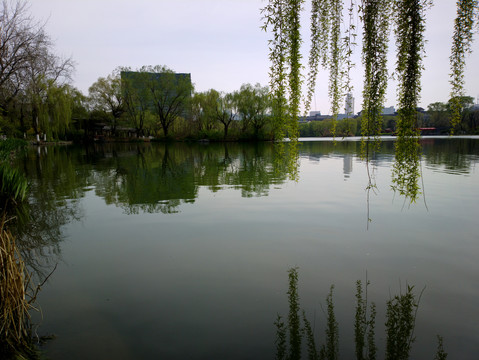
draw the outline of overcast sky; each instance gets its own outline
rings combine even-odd
[[[77,64],[73,84],[87,95],[90,85],[100,77],[108,76],[117,66],[129,66],[135,69],[145,65],[165,65],[175,71],[190,73],[197,92],[212,89],[229,92],[236,90],[244,83],[268,85],[268,35],[259,28],[262,24],[260,11],[266,4],[266,0],[30,0],[30,12],[38,20],[47,20],[46,29],[54,42],[57,54],[66,57],[71,56]],[[449,57],[455,12],[455,0],[435,0],[436,5],[428,11],[426,57],[420,106],[425,107],[435,101],[447,101],[450,92],[449,79]],[[466,93],[476,99],[479,94],[479,40],[476,36],[472,55],[468,56],[466,75]],[[321,73],[312,108],[325,114],[331,112],[327,94],[327,73]],[[355,111],[360,111],[363,71],[360,65],[359,47],[357,47],[356,68],[352,74],[354,81]],[[303,18],[305,63],[307,63],[309,6],[306,4]],[[388,90],[387,106],[396,106],[396,87],[391,83]],[[390,57],[390,67],[394,61],[394,56]]]

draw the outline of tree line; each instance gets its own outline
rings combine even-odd
[[[269,120],[270,104],[268,88],[259,84],[243,84],[240,89],[229,93],[212,89],[202,92],[195,92],[189,74],[177,74],[166,66],[158,65],[154,66],[144,66],[134,71],[127,67],[119,67],[106,77],[99,78],[89,89],[89,96],[85,98],[89,110],[83,116],[89,123],[84,130],[90,132],[95,125],[105,123],[113,136],[121,136],[120,132],[129,127],[135,136],[149,136],[166,138],[187,139],[239,140],[244,139],[271,139],[273,135]]]
[[[71,58],[62,59],[55,54],[52,40],[45,31],[45,24],[37,21],[29,15],[27,3],[21,0],[15,2],[3,0],[0,20],[2,31],[0,39],[0,132],[9,137],[23,137],[29,139],[67,140],[90,141],[96,138],[154,137],[159,138],[227,140],[274,140],[296,133],[298,125],[287,127],[279,121],[277,116],[281,100],[276,93],[283,88],[281,84],[270,84],[269,88],[261,85],[243,84],[240,89],[229,93],[212,89],[202,92],[195,91],[190,79],[178,79],[177,74],[165,66],[144,66],[136,70],[126,67],[119,67],[90,85],[87,96],[71,85],[74,62]],[[416,115],[418,126],[434,126],[445,132],[450,130],[449,119],[457,116],[459,103],[461,108],[459,125],[455,125],[457,133],[477,133],[478,114],[467,107],[473,98],[461,96],[462,102],[450,101],[446,104],[438,103],[430,104],[426,113]],[[350,119],[337,122],[333,120],[299,125],[300,136],[330,136],[336,134],[342,136],[367,134],[364,118],[370,116],[368,110],[358,119]],[[383,116],[378,119],[374,132],[396,131],[396,120]],[[162,82],[154,81],[156,75],[162,74]],[[282,117],[284,122],[291,112],[287,110]],[[127,77],[127,73],[135,73],[136,77]],[[297,124],[297,115],[292,123]]]
[[[455,99],[451,99],[447,102],[435,102],[428,105],[426,109],[418,108],[416,112],[416,124],[417,128],[430,128],[424,133],[438,135],[447,135],[451,133],[452,129],[451,121],[455,111],[453,102],[456,101],[460,104],[460,113],[459,122],[455,123],[455,133],[463,135],[466,134],[470,135],[479,134],[479,108],[474,107],[474,98],[470,96],[462,96]],[[362,111],[358,116],[336,121],[332,117],[321,121],[313,121],[306,123],[300,123],[299,128],[299,137],[322,137],[335,135],[341,137],[362,135],[363,117]],[[393,135],[397,133],[397,126],[398,114],[394,115],[382,115],[377,122],[378,134],[387,135]]]
[[[70,58],[63,59],[55,54],[52,40],[45,30],[45,24],[37,21],[29,14],[27,1],[16,1],[2,0],[0,18],[0,133],[9,137],[35,138],[55,140],[90,139],[106,129],[110,137],[122,136],[126,129],[133,130],[134,136],[152,136],[157,137],[230,139],[251,138],[260,139],[271,138],[272,132],[268,125],[268,88],[260,85],[244,84],[239,90],[227,93],[211,89],[205,92],[195,92],[190,81],[172,81],[175,77],[174,72],[164,66],[145,66],[136,70],[146,80],[143,87],[134,86],[127,78],[122,80],[121,73],[132,69],[119,67],[110,74],[100,78],[90,87],[87,96],[71,85],[75,62]],[[149,81],[151,74],[163,74],[162,82]]]

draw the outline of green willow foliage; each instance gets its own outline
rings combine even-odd
[[[420,97],[421,84],[420,80],[423,67],[424,48],[425,14],[426,8],[431,5],[430,0],[396,0],[394,10],[394,16],[396,23],[395,31],[397,51],[396,74],[398,81],[398,119],[396,125],[397,134],[395,163],[393,169],[392,189],[407,197],[412,202],[416,201],[419,194],[420,158],[419,132],[417,121],[417,108]]]
[[[327,53],[329,38],[329,1],[313,0],[312,2],[311,21],[311,25],[310,29],[311,33],[311,46],[309,58],[309,67],[310,71],[308,75],[307,85],[308,89],[307,95],[305,101],[306,114],[311,107],[311,103],[314,92],[315,89],[319,66],[320,61],[322,61],[323,68],[327,62]]]
[[[356,45],[356,35],[355,14],[357,11],[356,3],[355,0],[351,0],[348,9],[348,14],[349,24],[345,31],[345,35],[343,39],[343,45],[345,53],[345,69],[342,76],[344,79],[344,92],[347,94],[353,91],[353,87],[351,81],[351,70],[355,65],[352,60],[353,50]],[[353,116],[354,114],[350,113],[346,113],[348,118]]]
[[[343,96],[342,87],[342,68],[344,59],[341,38],[341,32],[342,10],[343,10],[342,1],[336,1],[331,2],[331,23],[330,46],[330,58],[329,69],[330,73],[328,94],[331,100],[331,108],[333,116],[333,134],[335,134],[336,126],[337,122],[336,122],[340,107],[340,102]]]
[[[457,16],[455,20],[454,32],[450,58],[451,76],[450,82],[452,87],[451,96],[451,108],[452,112],[451,125],[451,134],[456,126],[460,123],[461,119],[462,106],[460,99],[464,95],[464,80],[465,56],[472,51],[472,45],[474,30],[474,24],[477,20],[479,10],[478,7],[478,0],[457,0]]]
[[[288,147],[289,171],[291,179],[297,179],[298,157],[297,141],[299,136],[298,118],[300,113],[301,89],[302,84],[301,77],[301,58],[300,47],[301,43],[300,24],[300,14],[304,0],[270,0],[269,4],[261,10],[264,15],[264,22],[263,30],[271,29],[274,38],[269,41],[270,59],[271,63],[270,70],[270,91],[272,99],[272,111],[274,134],[274,139],[281,141],[287,136],[292,140]],[[278,144],[277,151],[280,157],[284,157],[285,151],[283,144]]]
[[[365,77],[363,93],[362,142],[362,154],[369,162],[370,136],[378,139],[381,129],[382,118],[381,114],[385,99],[388,77],[387,56],[390,27],[394,28],[397,51],[395,74],[398,81],[398,111],[396,153],[396,160],[393,170],[393,189],[414,203],[419,195],[420,155],[417,109],[420,97],[421,79],[425,49],[425,17],[427,8],[432,5],[432,0],[362,0],[356,14],[363,24],[362,61],[365,67]],[[269,0],[269,4],[263,10],[265,23],[263,30],[272,29],[273,38],[270,42],[270,88],[276,105],[273,109],[276,127],[276,138],[281,140],[288,131],[294,147],[297,139],[297,124],[301,82],[299,45],[301,41],[300,34],[299,14],[303,0]],[[350,0],[349,8],[345,12],[349,18],[349,25],[343,34],[341,28],[343,24],[343,0],[311,0],[311,48],[309,58],[309,70],[305,103],[306,113],[310,107],[320,64],[329,70],[329,83],[328,94],[332,105],[333,119],[333,135],[335,135],[336,120],[341,100],[345,93],[351,91],[350,70],[354,65],[351,60],[354,45],[355,31],[354,20],[356,16],[355,0]],[[453,94],[453,106],[456,122],[460,115],[459,101],[463,86],[464,55],[471,50],[473,28],[478,16],[478,0],[457,0],[458,10],[451,59]],[[379,142],[375,140],[372,150],[377,150]]]
[[[391,0],[363,0],[362,5],[360,8],[361,19],[363,23],[363,38],[362,59],[365,69],[365,76],[363,92],[363,107],[361,123],[361,135],[369,141],[362,141],[361,154],[364,158],[368,159],[370,150],[369,148],[371,136],[375,138],[374,146],[374,150],[379,149],[379,136],[381,132],[382,120],[383,122],[381,113],[384,105],[388,78],[387,57],[391,10]]]
[[[272,0],[263,10],[265,23],[263,29],[271,28],[273,36],[269,43],[271,65],[270,70],[270,87],[273,100],[273,115],[275,126],[275,138],[281,140],[287,134],[290,139],[297,140],[298,136],[298,126],[297,121],[299,114],[301,95],[301,58],[300,47],[301,43],[300,24],[300,12],[304,0]]]
[[[309,110],[311,105],[311,101],[315,88],[319,65],[329,70],[329,81],[328,94],[331,100],[331,110],[333,114],[333,127],[332,131],[335,135],[337,116],[339,112],[341,99],[345,93],[351,91],[350,71],[354,64],[351,62],[352,49],[355,44],[355,40],[354,12],[355,4],[354,0],[351,1],[348,11],[350,21],[344,37],[342,37],[341,25],[343,21],[342,17],[343,9],[343,0],[312,0],[311,27],[311,46],[309,58],[309,71],[307,85],[307,93],[305,101],[305,113]]]

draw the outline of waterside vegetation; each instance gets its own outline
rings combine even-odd
[[[0,209],[1,213],[0,228],[0,332],[0,355],[4,358],[36,358],[36,352],[33,344],[32,329],[30,322],[30,311],[34,308],[33,304],[41,285],[33,288],[31,275],[23,259],[15,237],[9,229],[9,224],[15,221],[18,216],[25,208],[25,203],[28,193],[28,183],[23,174],[11,167],[10,163],[13,159],[16,152],[20,151],[26,147],[26,141],[9,139],[0,141]]]
[[[334,284],[332,285],[326,298],[325,321],[324,335],[320,338],[314,333],[314,329],[304,310],[301,310],[298,286],[298,268],[294,267],[288,271],[289,288],[287,292],[289,307],[287,323],[279,313],[274,324],[276,328],[276,359],[300,360],[303,353],[308,359],[327,360],[336,360],[340,358],[339,335],[339,326],[336,318],[333,297]],[[385,360],[406,360],[410,358],[411,349],[415,339],[414,332],[417,313],[423,290],[417,295],[414,290],[414,286],[408,285],[404,293],[393,296],[386,302],[385,343]],[[377,359],[378,346],[376,340],[375,326],[376,322],[376,306],[374,302],[369,303],[367,291],[370,284],[366,279],[365,285],[359,279],[356,283],[356,303],[355,308],[354,333],[355,359],[360,360],[373,360]],[[441,360],[448,358],[443,346],[443,339],[438,335],[438,346],[434,359]],[[318,348],[318,342],[319,338],[324,339]]]

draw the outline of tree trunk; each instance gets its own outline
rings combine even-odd
[[[228,130],[229,124],[226,124],[225,122],[224,127],[224,139],[228,138],[227,137]]]

